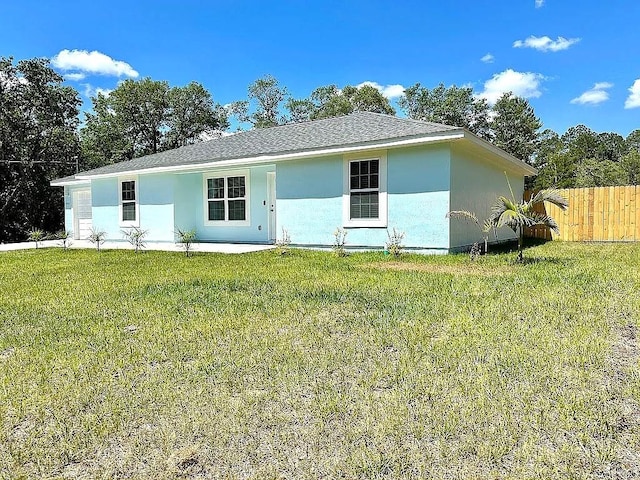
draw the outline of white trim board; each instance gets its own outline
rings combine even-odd
[[[90,179],[88,178],[86,179],[80,180],[76,179],[65,181],[58,181],[54,180],[50,182],[50,186],[65,186],[86,185],[90,185]]]
[[[203,209],[204,219],[203,217],[204,226],[209,227],[251,227],[250,204],[250,197],[251,183],[250,170],[246,169],[241,170],[212,171],[203,173],[202,177],[203,183],[203,200],[204,202]],[[229,177],[245,177],[245,196],[236,200],[245,200],[245,220],[209,220],[208,216],[209,204],[208,191],[208,180],[215,178],[224,178],[224,197],[218,200],[223,202],[225,210],[225,218],[228,218],[228,201],[234,199],[228,197],[227,183]]]
[[[118,203],[119,226],[124,228],[139,227],[140,225],[140,209],[139,186],[138,176],[129,174],[124,176],[119,176],[117,184],[118,186],[118,193],[119,205]],[[122,186],[123,182],[134,182],[134,200],[122,200]],[[133,203],[135,204],[135,220],[123,220],[123,203]]]
[[[386,228],[388,223],[387,194],[387,152],[384,150],[358,154],[344,155],[343,162],[343,228]],[[350,163],[353,161],[361,161],[363,160],[379,160],[378,184],[379,204],[379,217],[367,219],[350,219],[350,200],[351,196],[350,179]]]

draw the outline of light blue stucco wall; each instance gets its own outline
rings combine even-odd
[[[199,241],[242,242],[249,242],[266,243],[269,239],[268,222],[267,187],[267,172],[275,172],[275,167],[270,165],[250,167],[249,172],[249,212],[250,224],[246,226],[205,226],[204,193],[204,176],[211,176],[217,174],[225,175],[226,170],[209,170],[204,172],[174,175],[175,181],[175,226],[183,230],[195,229]]]
[[[92,223],[94,229],[104,231],[108,240],[117,240],[122,238],[119,225],[119,216],[118,183],[117,178],[105,178],[91,180],[92,210]]]
[[[145,239],[151,241],[173,241],[174,237],[173,217],[174,174],[151,174],[149,175],[139,175],[137,179],[139,210],[139,228],[149,231]],[[104,230],[108,240],[123,240],[122,228],[119,217],[119,184],[117,178],[93,179],[91,183],[92,199],[92,222],[95,229]]]
[[[137,180],[139,211],[139,228],[148,231],[146,239],[150,241],[174,241],[176,228],[185,230],[196,229],[198,241],[253,242],[265,242],[269,241],[267,194],[267,173],[275,171],[274,165],[268,165],[249,168],[250,225],[241,227],[231,226],[205,226],[204,203],[204,175],[216,174],[215,170],[204,172],[184,174],[169,173],[138,175]],[[91,184],[92,198],[92,211],[94,228],[104,230],[109,240],[123,240],[122,227],[119,220],[119,184],[117,178],[94,179]],[[72,223],[72,215],[69,203],[68,221]]]
[[[336,228],[342,225],[343,160],[341,155],[308,160],[290,161],[278,164],[276,172],[276,189],[277,193],[276,214],[278,238],[283,228],[287,230],[293,243],[303,245],[331,245],[333,238],[332,234]]]
[[[449,234],[448,221],[445,216],[449,208],[450,154],[448,144],[426,146],[389,150],[388,155],[389,226],[405,232],[404,244],[409,247],[440,249],[447,249],[449,244]]]
[[[276,172],[276,233],[279,238],[283,228],[287,229],[294,244],[312,246],[330,246],[334,240],[333,233],[337,227],[344,227],[347,220],[343,216],[345,159],[341,154],[311,159],[284,161],[277,164],[238,168],[249,172],[249,226],[211,226],[205,224],[205,176],[230,173],[227,168],[193,173],[146,174],[137,176],[140,228],[147,230],[149,241],[175,241],[175,229],[195,229],[199,241],[246,242],[269,242],[268,173]],[[486,218],[497,195],[508,194],[503,168],[481,150],[443,143],[386,150],[387,227],[376,228],[348,227],[347,246],[380,249],[387,239],[387,230],[394,228],[405,233],[404,245],[414,249],[440,251],[467,246],[482,238],[476,227],[460,221],[449,221],[445,214],[451,210],[472,210],[482,219]],[[123,240],[119,218],[119,185],[117,177],[91,181],[93,226],[105,231],[109,240]],[[73,231],[72,193],[83,186],[66,186],[65,191],[65,228]],[[511,172],[509,176],[516,198],[521,198],[523,189],[523,175]],[[500,232],[500,239],[514,238],[511,231],[504,229]]]
[[[185,231],[195,229],[197,224],[197,212],[202,213],[202,207],[198,205],[198,202],[202,203],[202,198],[198,199],[198,195],[202,195],[202,174],[196,173],[188,174],[176,174],[174,188],[174,212],[175,228]]]
[[[464,210],[474,212],[481,223],[489,216],[498,196],[511,197],[505,174],[505,167],[497,164],[495,159],[472,150],[453,146],[451,160],[451,210]],[[451,220],[451,229],[450,248],[462,248],[471,246],[475,242],[482,242],[483,236],[478,227],[471,223],[460,220]],[[524,186],[524,176],[509,170],[507,174],[516,200],[522,199]],[[515,238],[515,234],[509,228],[503,228],[498,231],[498,241],[503,241]],[[496,242],[492,232],[489,237],[489,242]]]
[[[155,174],[153,175],[140,175],[138,179],[139,210],[140,218],[140,228],[148,231],[147,238],[150,240],[161,241],[174,241],[174,189],[175,175],[167,174]]]
[[[406,233],[404,243],[407,247],[423,249],[449,249],[449,228],[445,215],[449,207],[450,157],[448,145],[394,149],[387,152],[388,229],[395,228]],[[279,233],[283,227],[288,231],[294,244],[305,245],[332,245],[335,228],[344,226],[343,209],[343,191],[344,159],[342,155],[309,160],[291,161],[278,163],[276,176],[277,192],[277,228]],[[382,248],[387,238],[387,228],[359,228],[348,228],[347,246],[357,247]]]

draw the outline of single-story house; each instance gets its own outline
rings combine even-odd
[[[147,241],[175,242],[177,229],[195,231],[200,242],[268,243],[276,241],[286,228],[294,245],[315,247],[332,246],[336,227],[347,229],[347,247],[381,249],[387,239],[387,230],[394,228],[405,233],[404,243],[408,248],[433,253],[462,249],[481,239],[476,226],[445,217],[450,210],[471,210],[481,219],[486,218],[498,194],[510,195],[506,175],[517,198],[523,196],[524,176],[536,174],[534,168],[462,128],[371,113],[361,112],[338,117],[247,131],[110,165],[52,181],[51,185],[64,187],[66,229],[73,232],[76,239],[87,238],[91,228],[104,230],[110,240],[123,239],[122,230],[134,226],[148,231]],[[502,240],[511,234],[505,230]]]

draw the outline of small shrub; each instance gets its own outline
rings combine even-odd
[[[282,234],[281,238],[277,239],[275,243],[276,247],[276,252],[281,255],[287,255],[289,252],[289,247],[291,243],[291,238],[289,232],[284,228],[282,228]]]
[[[71,243],[72,233],[71,231],[65,230],[60,230],[54,235],[55,239],[60,241],[60,246],[62,246],[64,250],[67,250]]]
[[[197,239],[196,233],[196,229],[186,230],[176,229],[176,234],[178,237],[178,242],[181,244],[186,256],[189,257],[193,254],[191,252],[192,245]]]
[[[31,241],[35,242],[35,249],[39,248],[40,244],[46,237],[46,236],[43,230],[37,229],[33,228],[35,229],[30,230],[28,234],[28,240]]]
[[[121,230],[123,234],[129,243],[133,245],[135,253],[139,252],[141,248],[145,248],[145,244],[144,239],[148,233],[148,230],[143,230],[138,227],[132,227],[127,230]]]
[[[87,239],[96,246],[97,251],[100,252],[101,245],[105,242],[106,238],[106,232],[102,230],[92,228],[91,233]]]
[[[476,241],[471,248],[469,252],[469,256],[471,261],[473,261],[477,260],[480,256],[482,252],[481,251],[480,245]]]
[[[397,231],[394,227],[391,234],[387,229],[388,239],[385,245],[385,250],[390,254],[397,258],[401,256],[404,252],[404,245],[401,245],[406,233]]]
[[[339,257],[344,257],[348,255],[345,249],[346,239],[348,231],[342,228],[338,227],[333,233],[334,237],[334,242],[332,248],[333,252]]]

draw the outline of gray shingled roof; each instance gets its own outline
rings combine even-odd
[[[256,129],[142,157],[80,173],[81,176],[106,175],[159,167],[169,167],[200,164],[235,159],[246,159],[266,155],[279,155],[292,154],[328,148],[372,144],[376,142],[425,136],[452,131],[460,131],[460,128],[434,123],[399,118],[392,116],[367,112],[359,112],[344,116],[261,129]]]

